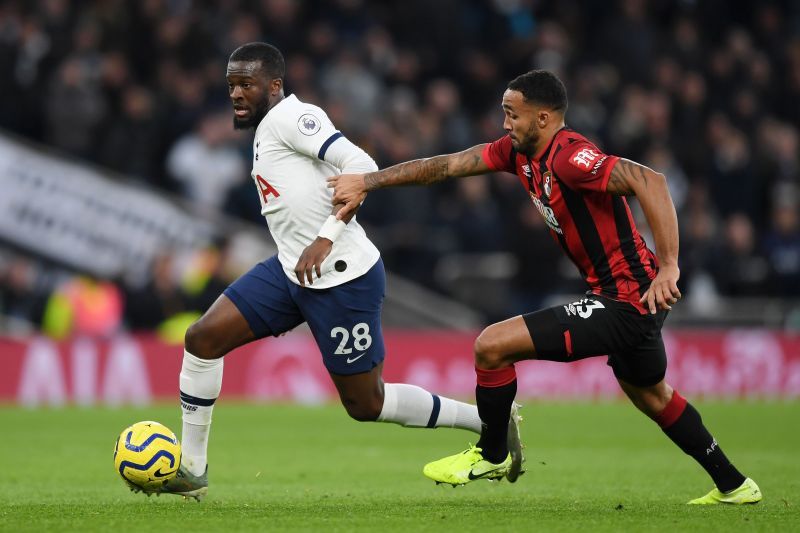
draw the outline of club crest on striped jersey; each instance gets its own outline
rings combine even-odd
[[[543,181],[543,187],[545,195],[548,199],[551,197],[552,189],[552,181],[551,177],[552,175],[551,171],[546,171],[543,175],[542,179]]]
[[[300,132],[306,136],[310,136],[315,134],[320,131],[321,127],[321,121],[314,115],[310,113],[306,113],[301,116],[298,120],[297,126]]]

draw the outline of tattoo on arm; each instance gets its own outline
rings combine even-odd
[[[485,173],[490,170],[483,160],[482,154],[484,145],[478,145],[462,152],[411,161],[392,166],[383,170],[366,174],[364,178],[364,182],[368,191],[387,186],[421,184],[426,185],[440,181],[450,177],[461,177]]]
[[[483,159],[483,149],[484,145],[479,145],[467,150],[448,156],[448,167],[447,172],[449,177],[461,177],[474,175],[484,173],[490,170]]]
[[[647,167],[626,159],[621,158],[615,164],[612,170],[606,190],[610,193],[620,195],[628,195],[635,194],[635,184],[641,183],[646,189],[648,186],[648,172],[654,172]]]

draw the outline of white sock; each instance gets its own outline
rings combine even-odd
[[[180,378],[180,394],[182,413],[182,463],[194,475],[201,475],[205,472],[207,461],[207,449],[212,415],[213,405],[220,392],[223,373],[223,358],[213,359],[201,359],[184,350],[184,355]]]
[[[449,427],[465,429],[480,434],[481,430],[481,421],[476,406],[444,397],[437,396],[417,386],[406,384],[385,383],[384,388],[384,404],[377,421],[396,423],[408,427]]]

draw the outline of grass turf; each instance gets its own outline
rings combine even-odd
[[[758,481],[766,500],[755,506],[686,507],[685,502],[708,491],[712,485],[702,469],[670,443],[653,424],[625,403],[565,404],[528,403],[523,410],[523,438],[527,445],[527,473],[515,484],[479,481],[463,487],[436,486],[420,474],[423,463],[458,451],[476,437],[466,431],[410,429],[384,424],[362,424],[349,420],[340,406],[247,405],[222,402],[216,407],[211,439],[209,499],[200,504],[170,496],[146,498],[129,492],[112,467],[112,448],[118,432],[134,421],[153,418],[180,432],[180,415],[177,405],[112,409],[78,408],[34,410],[0,407],[0,531],[60,530],[127,531],[178,529],[189,531],[315,530],[498,531],[734,531],[800,531],[800,484],[797,454],[800,447],[799,403],[701,403],[697,405],[723,449],[745,473]]]

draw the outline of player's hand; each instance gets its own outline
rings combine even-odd
[[[341,220],[349,214],[357,209],[365,199],[367,193],[364,181],[364,174],[344,174],[330,177],[327,180],[329,188],[334,188],[334,193],[331,204],[336,205],[341,203],[345,204],[336,214],[337,219]]]
[[[298,261],[294,270],[300,284],[305,287],[307,279],[308,285],[314,284],[312,277],[315,270],[317,278],[321,277],[321,265],[331,252],[333,243],[328,238],[317,237],[315,241],[305,248]]]
[[[648,289],[640,299],[640,303],[644,304],[649,310],[651,314],[656,314],[658,309],[667,310],[671,310],[671,305],[674,305],[681,298],[681,294],[677,286],[677,282],[680,276],[680,269],[675,265],[661,266],[659,272],[651,283]]]

